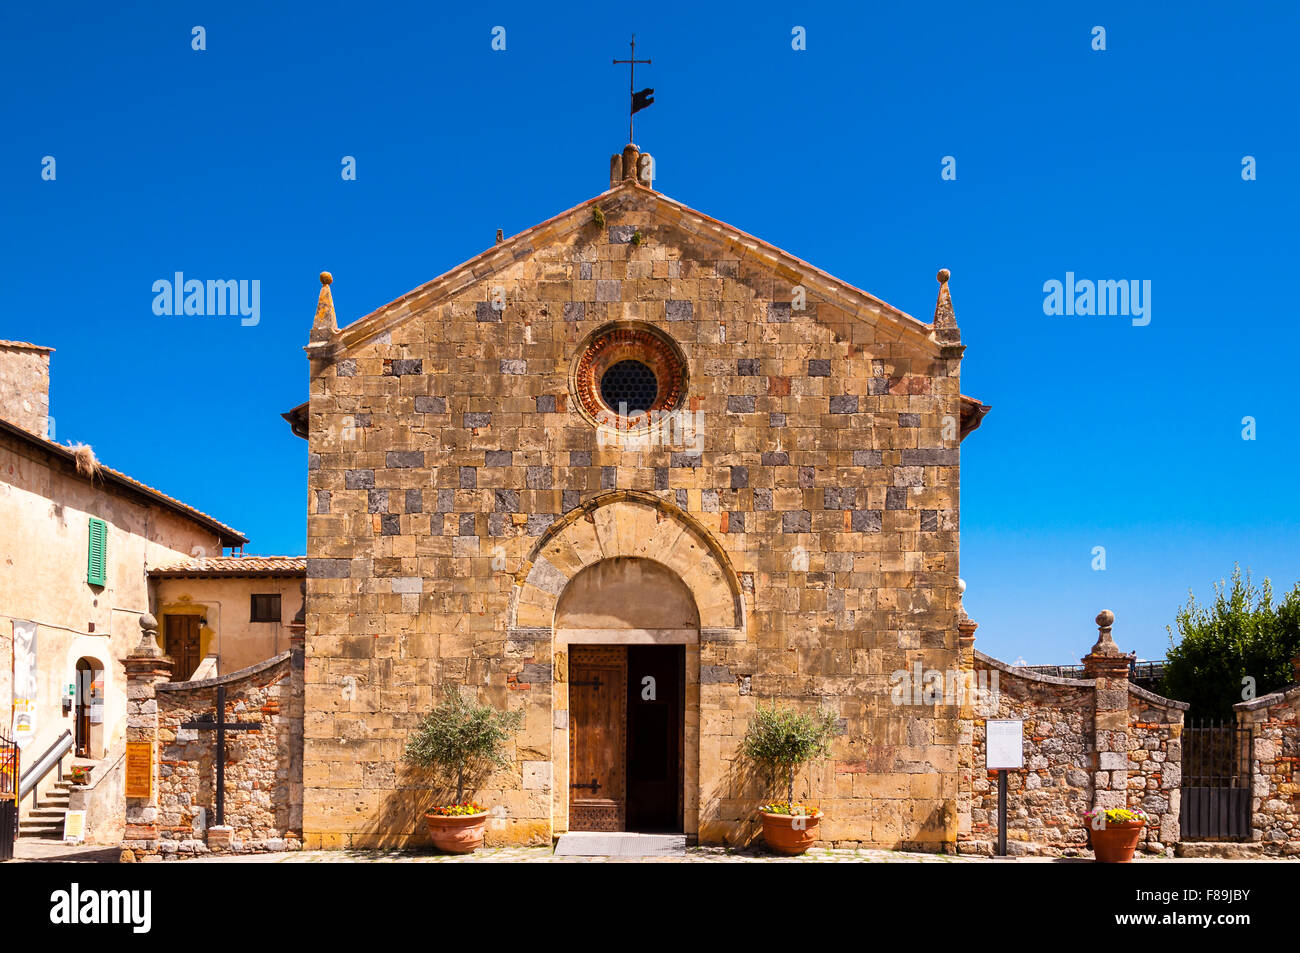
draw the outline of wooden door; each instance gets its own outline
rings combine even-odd
[[[626,767],[627,651],[622,646],[571,646],[569,664],[570,763],[569,826],[570,830],[622,831],[626,828]]]
[[[648,832],[682,832],[685,651],[683,646],[633,646],[628,649],[627,727],[627,760],[628,768],[627,821],[629,830]]]
[[[165,619],[165,650],[174,663],[171,681],[184,681],[189,679],[200,663],[200,617],[189,615],[167,615]]]

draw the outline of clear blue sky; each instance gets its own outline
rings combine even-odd
[[[610,65],[635,30],[656,104],[638,116],[637,141],[656,156],[660,190],[806,259],[927,321],[932,315],[937,267],[950,267],[956,314],[968,347],[962,385],[995,409],[963,447],[962,571],[980,648],[1010,660],[1073,662],[1091,645],[1095,612],[1112,608],[1120,646],[1156,658],[1189,587],[1204,597],[1236,561],[1285,588],[1300,578],[1296,372],[1300,330],[1292,299],[1297,248],[1296,5],[1287,3],[777,4],[681,4],[173,3],[7,5],[0,17],[4,136],[0,154],[0,336],[54,346],[52,401],[58,439],[90,442],[103,460],[244,530],[255,553],[304,551],[306,449],[278,415],[307,397],[306,340],[322,269],[332,270],[340,321],[349,322],[488,247],[498,227],[511,235],[605,189],[609,158],[626,140],[627,73]],[[155,316],[152,283],[174,274],[261,281],[261,319]],[[1044,281],[1078,277],[1152,281],[1152,321],[1043,315]],[[1241,180],[1244,155],[1257,157],[1258,181]],[[793,26],[807,28],[807,51],[791,50]],[[207,51],[191,50],[192,26],[205,27]],[[945,155],[957,158],[957,180],[940,180]],[[345,155],[357,158],[357,181],[340,178]],[[1245,415],[1257,418],[1258,439],[1240,439]],[[1106,27],[1106,52],[1090,49],[1095,25]],[[496,25],[506,27],[506,51],[490,49]],[[1093,547],[1106,547],[1106,571],[1092,570]],[[56,157],[56,180],[40,178],[45,155]]]

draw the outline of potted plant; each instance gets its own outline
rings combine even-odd
[[[1151,819],[1141,809],[1111,809],[1085,811],[1084,819],[1096,861],[1104,863],[1126,863],[1131,861],[1143,830]]]
[[[800,713],[788,708],[779,708],[774,701],[768,709],[759,705],[750,723],[743,745],[744,754],[753,761],[766,767],[783,782],[788,800],[763,805],[759,808],[765,843],[775,852],[787,855],[800,855],[816,842],[822,811],[794,801],[794,782],[797,768],[827,753],[836,725],[835,713],[823,708],[811,713]]]
[[[90,774],[89,769],[83,766],[73,766],[70,771],[70,780],[73,785],[85,785],[89,783],[89,778]]]
[[[448,853],[471,853],[482,846],[488,811],[476,802],[466,799],[466,786],[480,778],[483,771],[509,764],[504,748],[509,735],[521,726],[523,711],[503,712],[490,706],[467,700],[454,687],[446,693],[446,700],[427,715],[411,734],[405,747],[404,760],[416,766],[432,770],[455,789],[455,798],[451,804],[436,804],[424,815],[435,847]]]

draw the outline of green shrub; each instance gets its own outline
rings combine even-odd
[[[775,701],[767,709],[760,704],[750,721],[742,749],[745,756],[757,763],[767,767],[786,784],[788,798],[787,805],[792,812],[795,808],[794,795],[795,773],[799,767],[828,753],[830,741],[836,730],[836,714],[824,708],[808,713],[800,713],[790,708],[778,707]]]
[[[511,734],[520,728],[523,718],[523,711],[503,712],[490,706],[466,700],[453,685],[446,692],[446,700],[425,717],[409,736],[404,753],[404,760],[417,766],[432,769],[455,783],[457,805],[464,803],[466,780],[482,769],[510,764],[504,746]]]
[[[1287,594],[1281,604],[1274,606],[1271,582],[1266,578],[1261,588],[1252,584],[1248,571],[1244,577],[1238,565],[1229,580],[1216,584],[1213,604],[1203,608],[1190,592],[1187,604],[1176,613],[1177,642],[1172,627],[1167,627],[1171,643],[1160,691],[1166,696],[1191,703],[1191,714],[1204,717],[1232,718],[1232,704],[1280,689],[1295,680],[1291,660],[1300,649],[1300,583]]]

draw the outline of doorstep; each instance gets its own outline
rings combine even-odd
[[[684,856],[686,849],[686,834],[650,834],[627,832],[609,832],[581,831],[562,834],[557,841],[554,852],[558,856],[659,857]]]

